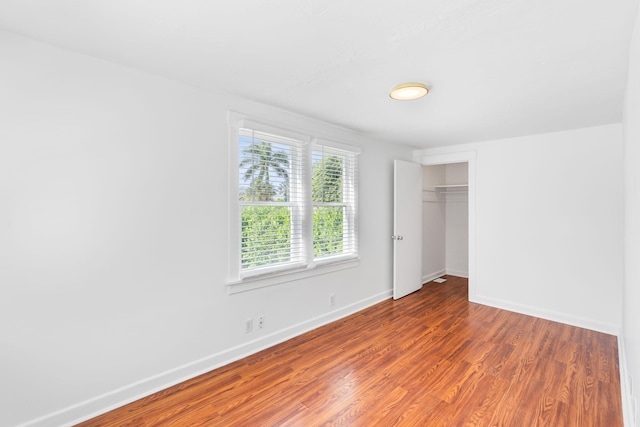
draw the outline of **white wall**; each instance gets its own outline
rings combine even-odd
[[[392,158],[411,159],[409,148],[386,145],[331,126],[238,99],[215,94],[105,62],[61,50],[3,32],[0,37],[0,278],[2,289],[0,300],[0,426],[34,421],[35,425],[62,425],[138,397],[391,296]],[[349,140],[362,145],[360,199],[361,262],[356,268],[234,295],[226,294],[228,202],[228,108]],[[266,329],[243,334],[244,318],[266,315]],[[329,293],[336,293],[336,311],[329,311]]]
[[[469,207],[468,200],[468,191],[456,191],[447,194],[446,201],[446,270],[447,274],[462,277],[468,277],[469,269],[468,246],[468,235],[469,231],[468,222],[468,211]],[[446,183],[451,185],[468,183],[468,163],[453,163],[445,165]]]
[[[416,152],[414,158],[475,150],[476,156],[474,181],[476,192],[475,228],[476,232],[474,288],[477,302],[616,334],[621,326],[623,232],[623,208],[622,139],[621,124],[610,125],[420,151]]]
[[[622,367],[623,399],[629,409],[629,418],[626,425],[631,425],[632,409],[640,394],[637,391],[640,386],[640,228],[640,81],[638,77],[640,73],[640,9],[636,19],[635,29],[631,45],[628,78],[624,111],[624,115],[625,199],[625,249],[623,326],[622,341]],[[634,424],[640,426],[640,418]],[[630,376],[633,381],[627,381]],[[636,419],[640,417],[636,412]]]

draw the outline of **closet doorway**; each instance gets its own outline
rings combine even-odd
[[[446,274],[468,278],[468,164],[464,162],[438,165],[431,165],[423,166],[422,219],[422,281],[425,283]]]
[[[476,151],[468,151],[448,154],[417,156],[416,162],[423,165],[423,222],[422,249],[423,283],[447,274],[469,278],[469,300],[475,302],[477,293],[475,273],[476,205]]]

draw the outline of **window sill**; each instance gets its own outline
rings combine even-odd
[[[229,295],[280,284],[320,275],[357,267],[359,264],[359,258],[353,258],[351,259],[321,264],[317,264],[312,268],[308,268],[289,271],[284,271],[268,274],[250,277],[227,283],[227,292]]]

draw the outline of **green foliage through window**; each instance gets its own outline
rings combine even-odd
[[[318,258],[343,253],[343,229],[345,214],[345,206],[334,206],[343,203],[343,171],[344,163],[342,157],[325,153],[320,151],[313,151],[312,156],[313,160],[312,173],[312,201],[314,205],[313,241],[314,257]]]
[[[241,265],[243,269],[262,266],[277,263],[289,262],[291,258],[291,216],[290,209],[285,206],[242,206],[242,213]]]
[[[314,224],[313,228],[314,234],[314,257],[318,258],[342,253],[343,249],[343,237],[344,207],[338,207],[316,206],[314,209]]]
[[[343,186],[343,158],[333,155],[329,155],[320,158],[313,164],[312,181],[312,198],[313,202],[343,202],[342,194]]]

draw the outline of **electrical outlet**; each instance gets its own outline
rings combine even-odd
[[[263,329],[264,327],[265,317],[266,316],[262,315],[258,317],[258,329]]]
[[[335,304],[335,294],[330,294],[329,299],[329,304],[330,308],[334,308]]]
[[[252,332],[253,328],[253,319],[251,318],[245,320],[245,333],[249,333]]]

